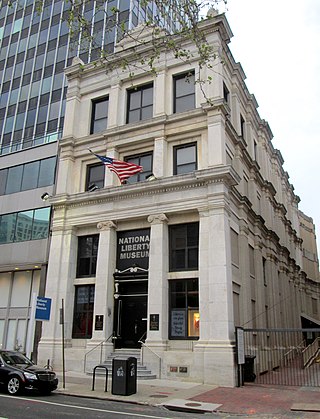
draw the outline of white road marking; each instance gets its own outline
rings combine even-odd
[[[7,395],[0,395],[0,397],[9,398],[13,400],[15,399],[31,401],[35,403],[41,403],[51,405],[73,408],[81,410],[87,410],[99,412],[111,413],[119,415],[124,415],[142,418],[159,419],[171,419],[173,418],[165,417],[161,416],[161,417],[158,416],[144,415],[140,413],[128,413],[111,410],[100,409],[87,407],[83,406],[72,405],[47,401],[34,399],[15,396],[14,397]],[[6,418],[0,418],[1,419],[8,419]]]

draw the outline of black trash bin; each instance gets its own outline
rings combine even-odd
[[[137,373],[137,359],[133,357],[123,358],[117,357],[113,359],[112,366],[112,394],[117,395],[122,395],[127,396],[136,393]]]
[[[245,355],[245,362],[242,367],[243,367],[243,381],[246,382],[254,382],[256,378],[256,374],[254,372],[254,359],[257,357],[253,355]]]

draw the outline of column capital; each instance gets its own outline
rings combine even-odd
[[[157,214],[149,215],[147,221],[151,224],[156,224],[167,223],[169,221],[166,215],[162,213],[163,214]]]
[[[97,224],[97,228],[102,231],[110,230],[112,229],[116,229],[117,227],[117,226],[116,222],[112,221],[102,221]]]

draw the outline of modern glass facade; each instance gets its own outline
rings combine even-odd
[[[7,1],[1,0],[0,5],[0,148],[1,155],[57,140],[62,132],[64,119],[66,87],[64,68],[70,64],[74,56],[78,56],[85,62],[96,60],[101,52],[101,48],[108,52],[112,52],[116,41],[121,35],[118,28],[130,29],[147,20],[157,21],[161,26],[173,31],[177,29],[174,8],[160,11],[152,0],[146,7],[142,7],[139,0],[84,1],[81,10],[85,18],[91,25],[88,31],[93,36],[94,42],[87,42],[79,36],[76,41],[70,39],[69,28],[66,20],[71,7],[71,2],[56,0],[46,0],[40,13],[35,0],[19,0],[8,6]]]

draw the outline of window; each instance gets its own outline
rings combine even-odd
[[[56,156],[41,160],[27,163],[23,165],[16,166],[0,170],[0,195],[9,194],[21,191],[52,185],[54,182],[55,176]]]
[[[43,208],[15,213],[0,215],[0,244],[32,240],[45,239],[48,237],[50,218],[50,207]]]
[[[97,257],[99,239],[99,235],[93,235],[89,236],[83,236],[78,238],[78,254],[77,273],[77,277],[86,277],[95,276],[96,271]]]
[[[187,339],[189,338],[194,339],[199,337],[199,323],[200,319],[199,312],[199,302],[198,279],[190,279],[186,280],[169,280],[169,294],[170,314],[169,337],[171,339]]]
[[[128,98],[127,119],[127,123],[135,122],[145,120],[153,117],[153,85],[149,84],[144,86],[138,87],[128,90]]]
[[[84,338],[90,339],[92,336],[93,318],[95,289],[94,285],[86,285],[84,286],[77,286],[75,289],[75,297],[74,310],[73,325],[72,338]]]
[[[232,229],[230,230],[231,242],[231,260],[232,264],[238,267],[239,267],[239,248],[238,233]]]
[[[198,257],[199,235],[199,223],[188,223],[190,224],[173,225],[169,227],[169,240],[170,246],[169,255],[170,253],[169,259],[170,271],[194,270],[198,269]]]
[[[255,268],[254,253],[254,249],[253,247],[249,245],[249,260],[250,276],[254,278],[255,276]]]
[[[174,76],[174,110],[173,108],[174,113],[178,113],[190,110],[195,108],[195,75],[193,71],[186,73]]]
[[[240,136],[241,135],[244,140],[245,138],[245,133],[246,135],[245,128],[245,121],[242,115],[240,115],[240,128],[241,132]]]
[[[152,174],[152,161],[153,157],[152,153],[146,153],[146,154],[135,156],[130,157],[125,159],[125,161],[139,165],[143,167],[143,171],[135,175],[131,176],[127,179],[127,182],[130,183],[140,182],[146,180],[147,177]]]
[[[88,191],[90,187],[90,186],[95,185],[99,188],[103,188],[104,186],[105,168],[104,164],[101,164],[97,163],[99,164],[89,165],[87,168],[86,190],[87,191]]]
[[[109,99],[107,98],[103,98],[92,102],[92,116],[90,133],[92,134],[104,131],[107,127],[108,119],[108,109]]]
[[[226,103],[229,104],[229,100],[230,94],[228,89],[225,83],[223,83],[223,97]]]
[[[173,172],[176,176],[176,174],[182,174],[191,172],[197,169],[197,151],[196,144],[194,143],[192,144],[188,144],[174,147],[174,165]]]

